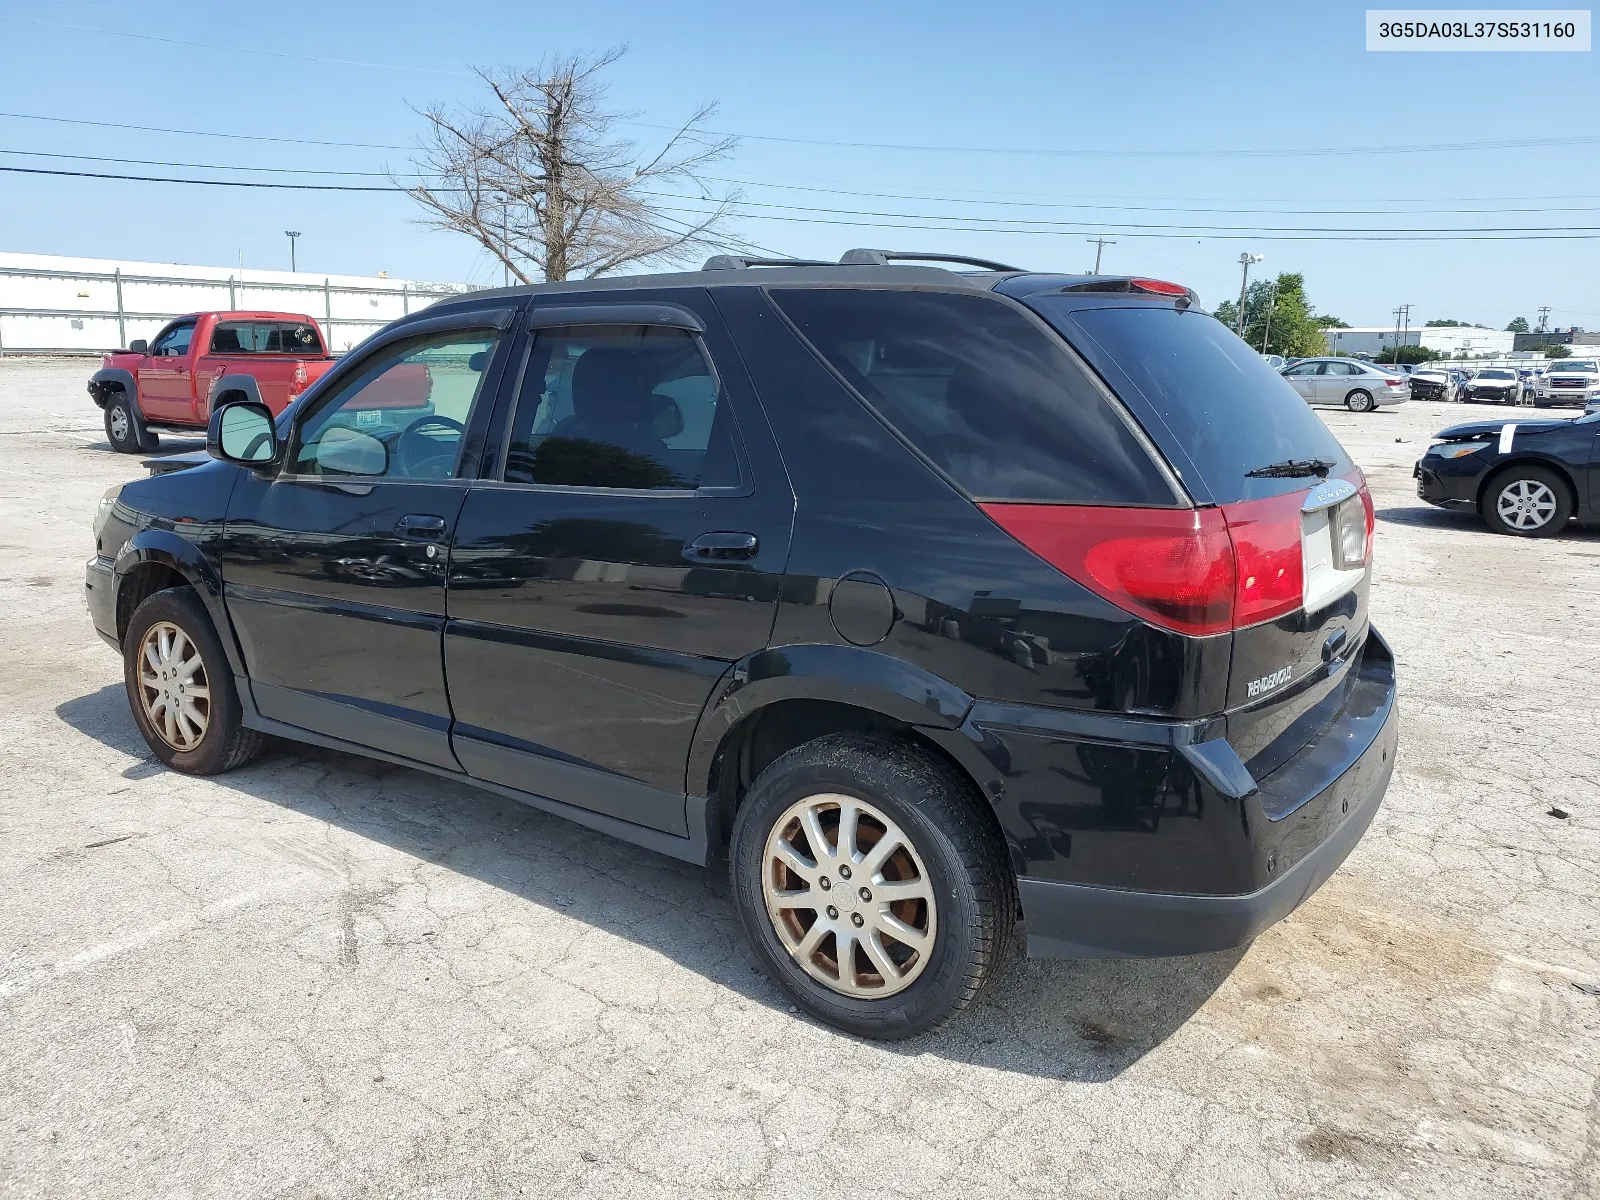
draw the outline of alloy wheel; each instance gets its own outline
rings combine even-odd
[[[118,441],[126,440],[129,432],[129,420],[127,411],[119,404],[112,407],[109,416],[110,430],[113,438]]]
[[[922,858],[908,835],[878,807],[852,796],[824,792],[794,802],[774,824],[763,853],[762,888],[768,914],[783,946],[810,977],[832,991],[855,998],[874,999],[893,995],[910,986],[928,965],[937,933],[937,910],[932,883]]]
[[[174,622],[160,621],[150,627],[143,638],[139,655],[139,693],[145,715],[151,727],[166,744],[179,751],[192,751],[203,739],[210,722],[211,698],[204,663],[198,646]]]
[[[1557,508],[1557,499],[1549,486],[1537,479],[1517,479],[1499,491],[1496,502],[1497,514],[1509,527],[1526,531],[1542,528],[1552,520]]]

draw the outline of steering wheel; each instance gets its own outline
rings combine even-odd
[[[401,431],[394,443],[394,456],[402,477],[417,478],[444,478],[453,467],[459,444],[459,439],[466,432],[463,424],[451,418],[436,414],[428,414],[410,423]],[[437,439],[421,437],[420,430],[433,426],[453,431],[458,435],[455,443],[446,445]]]

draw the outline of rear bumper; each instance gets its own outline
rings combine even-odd
[[[116,602],[113,560],[97,556],[88,560],[86,565],[85,598],[97,634],[112,647],[120,650],[117,634],[115,606]]]
[[[1374,631],[1350,688],[1345,709],[1321,735],[1263,781],[1238,810],[1265,883],[1251,890],[1227,894],[1131,889],[1023,876],[1019,881],[1030,957],[1159,957],[1211,952],[1245,944],[1291,912],[1326,881],[1351,852],[1372,821],[1392,776],[1398,735],[1393,656]]]

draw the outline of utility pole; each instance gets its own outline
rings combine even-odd
[[[1097,245],[1097,250],[1094,268],[1091,274],[1096,275],[1100,274],[1101,258],[1104,245],[1116,244],[1115,240],[1097,237],[1095,238],[1086,238],[1086,241]]]
[[[1242,252],[1238,260],[1242,267],[1241,289],[1236,317],[1236,334],[1242,338],[1248,273],[1251,265],[1264,261],[1264,255],[1247,252]]]
[[[285,230],[285,235],[290,239],[291,255],[291,273],[295,273],[297,269],[296,262],[296,239],[301,235],[301,231],[293,231]]]
[[[1541,306],[1538,310],[1539,316],[1539,320],[1536,332],[1543,333],[1547,331],[1547,322],[1548,316],[1551,310],[1550,306]]]
[[[1275,300],[1278,281],[1274,280],[1268,307],[1261,349],[1263,355],[1267,354],[1267,347],[1270,334],[1270,326],[1275,307]]]
[[[1409,313],[1413,305],[1408,303],[1399,306],[1396,311],[1403,324],[1397,342],[1395,356],[1395,365],[1399,365],[1399,346],[1409,344]]]

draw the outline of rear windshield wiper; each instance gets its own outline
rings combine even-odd
[[[1325,478],[1336,463],[1315,458],[1301,460],[1290,459],[1251,470],[1245,473],[1248,478],[1289,478],[1310,477]]]

